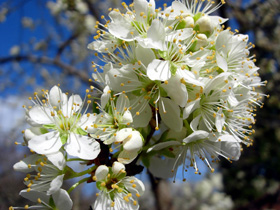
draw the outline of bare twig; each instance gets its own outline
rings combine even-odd
[[[15,55],[17,56],[12,56],[1,58],[0,59],[0,64],[3,64],[9,62],[18,61],[16,62],[24,61],[28,61],[32,63],[38,63],[56,66],[63,70],[63,72],[67,74],[68,75],[73,75],[79,77],[82,81],[87,82],[88,82],[88,75],[87,73],[75,68],[75,67],[68,65],[57,59],[55,59],[45,56],[24,55],[23,55]]]

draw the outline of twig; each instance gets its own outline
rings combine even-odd
[[[45,56],[24,55],[15,55],[17,56],[12,56],[1,58],[0,59],[0,64],[3,64],[9,62],[16,61],[20,62],[21,61],[28,61],[32,63],[38,63],[56,66],[63,70],[66,74],[71,75],[73,75],[79,77],[82,81],[87,82],[88,82],[88,77],[87,73],[75,68],[75,67],[68,65],[57,59],[55,59]]]

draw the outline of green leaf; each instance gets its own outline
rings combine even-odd
[[[134,95],[139,96],[141,95],[141,89],[133,91],[132,92]]]
[[[169,63],[171,63],[170,66],[170,70],[172,75],[174,76],[176,73],[177,69],[176,65],[172,62]]]
[[[62,133],[61,132],[60,137],[62,144],[65,144],[66,143],[68,138],[68,134],[66,133]]]
[[[161,58],[166,59],[168,54],[167,55],[167,51],[161,51],[159,50],[158,52],[161,57]]]
[[[102,182],[101,181],[97,181],[96,183],[96,187],[100,190],[102,189],[101,184]]]
[[[52,197],[51,196],[49,200],[49,204],[52,208],[53,206],[53,209],[56,209],[54,201]]]
[[[56,125],[54,124],[47,124],[42,126],[45,128],[48,129],[55,129],[56,127]]]
[[[208,31],[204,31],[206,32],[202,32],[208,37],[210,37],[211,33]]]
[[[161,136],[159,141],[162,142],[166,141],[166,136],[167,138],[168,132],[171,130],[167,129],[169,130],[164,131],[162,135]]]
[[[68,166],[64,167],[66,168],[61,172],[61,174],[65,174],[63,178],[65,180],[77,177],[75,175],[77,174],[73,169]]]
[[[168,149],[170,148],[166,148],[166,149],[161,150],[161,154],[167,157],[171,158],[175,158],[176,157],[173,152]]]
[[[182,69],[186,70],[190,70],[188,66],[186,65],[182,65],[181,68]]]
[[[185,128],[186,126],[187,132],[187,133],[189,136],[192,132],[193,134],[193,132],[188,121],[189,120],[185,120],[183,121]]]
[[[193,118],[197,117],[201,112],[201,111],[202,110],[198,109],[194,111],[193,114]]]
[[[214,45],[210,48],[208,49],[213,50],[215,51],[216,50],[216,46]]]
[[[127,174],[125,173],[120,173],[120,175],[116,177],[119,181],[120,180],[126,177]]]
[[[224,72],[224,70],[220,68],[216,70],[219,74]]]
[[[78,128],[76,129],[75,129],[74,133],[80,134],[81,135],[85,135],[83,136],[87,135],[87,131],[86,133],[82,128]]]
[[[150,160],[148,156],[143,156],[141,159],[143,164],[145,165],[143,166],[146,166],[148,168],[150,164]]]
[[[50,132],[45,128],[43,126],[41,129],[40,127],[40,132],[43,134]]]
[[[186,21],[183,20],[180,22],[179,23],[176,27],[175,30],[183,29],[186,28]]]
[[[163,89],[160,85],[159,88],[161,97],[167,97],[168,95],[164,88]]]
[[[196,14],[193,18],[195,22],[202,16],[202,12],[201,14],[200,12]]]
[[[197,25],[192,29],[195,31],[199,31],[200,29],[199,25]]]
[[[197,44],[197,40],[196,39],[189,49],[189,51],[194,52]]]
[[[96,105],[93,101],[93,113],[99,114],[100,111],[99,110],[97,107],[98,107],[97,104]]]

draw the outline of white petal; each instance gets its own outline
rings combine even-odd
[[[222,109],[221,109],[217,112],[215,120],[215,125],[218,132],[221,133],[222,129],[223,125],[224,127],[225,119],[223,112],[222,114]]]
[[[87,48],[91,50],[94,50],[101,53],[108,53],[108,51],[111,52],[115,50],[117,45],[117,44],[116,40],[112,39],[106,40],[103,39],[102,41],[100,40],[96,40],[92,42],[87,45]]]
[[[177,74],[181,76],[179,77],[184,77],[182,78],[186,81],[185,82],[199,86],[204,87],[204,83],[199,81],[200,80],[197,80],[193,72],[192,72],[188,70],[183,70],[179,68],[178,70],[177,68]]]
[[[197,131],[198,130],[198,126],[201,120],[201,114],[200,114],[197,116],[191,121],[190,126],[193,131]]]
[[[131,104],[135,104],[134,108],[133,106],[131,112],[134,117],[133,118],[133,122],[134,128],[141,127],[146,127],[149,123],[152,116],[152,112],[151,108],[146,100],[142,100],[138,102],[135,102],[139,99],[137,99],[131,100]],[[140,110],[142,111],[138,114],[140,115],[136,115],[136,112],[139,112]]]
[[[77,122],[77,127],[80,127],[85,131],[90,133],[91,130],[94,129],[92,126],[96,120],[96,115],[92,114],[91,114],[87,113],[89,114],[84,114],[80,119],[78,123]]]
[[[173,101],[178,105],[182,107],[185,107],[186,103],[187,105],[188,97],[188,93],[186,87],[181,81],[181,77],[177,74],[176,75],[172,77],[169,79],[167,84],[163,83],[162,86],[166,91]]]
[[[142,13],[147,14],[148,10],[148,2],[145,0],[134,0],[133,2],[134,8],[136,15],[136,19],[137,21],[141,21],[141,18],[143,21],[143,17],[142,16],[144,15],[140,16],[140,13],[144,12]]]
[[[116,112],[120,112],[121,114],[124,113],[125,110],[129,108],[129,101],[128,97],[124,94],[123,94],[119,95],[119,96],[116,103]]]
[[[127,138],[123,141],[123,146],[124,150],[131,152],[134,151],[138,151],[142,148],[143,144],[142,138],[140,132],[136,131],[132,131],[130,135],[132,136]]]
[[[106,86],[103,91],[103,93],[101,97],[101,104],[102,108],[104,108],[108,102],[111,96],[110,91],[110,90],[109,86]]]
[[[139,87],[141,84],[141,82],[139,82],[138,78],[135,72],[136,71],[131,70],[135,67],[132,65],[126,65],[121,68],[122,69],[117,69],[113,68],[108,72],[106,80],[107,80],[108,85],[112,90],[120,92],[125,91],[130,91],[131,89],[135,89]],[[127,82],[130,81],[134,81],[130,83]]]
[[[128,136],[132,134],[132,128],[124,128],[122,129],[116,133],[116,142],[121,142],[125,140],[127,137],[128,139]]]
[[[182,13],[191,14],[192,14],[192,12],[188,10],[186,6],[184,5],[186,4],[184,4],[179,1],[173,1],[172,4],[172,9],[173,9],[175,14],[180,15],[182,10],[184,12]]]
[[[227,72],[223,73],[222,73],[217,76],[213,79],[209,80],[211,81],[207,83],[204,89],[204,92],[207,96],[211,90],[215,90],[221,86],[224,86],[225,81],[228,77],[230,74]]]
[[[112,170],[113,174],[117,175],[123,170],[125,170],[125,166],[123,164],[116,161],[115,161],[112,166]]]
[[[44,107],[37,105],[30,109],[29,114],[30,118],[35,122],[39,124],[52,124],[53,122],[53,120],[51,116],[51,109],[47,107]]]
[[[118,38],[126,41],[130,41],[134,40],[135,36],[139,35],[139,34],[136,29],[132,26],[131,22],[130,22],[123,17],[119,12],[112,11],[109,15],[112,21],[108,24],[108,29],[110,33]],[[131,33],[132,32],[134,33]]]
[[[29,164],[33,165],[40,157],[43,157],[41,156],[36,154],[32,154],[34,155],[31,155],[27,157],[22,160],[21,160],[15,164],[14,165],[13,167],[15,171],[19,171],[21,172],[28,173],[35,170],[34,169],[33,167],[29,168],[28,166]]]
[[[49,102],[50,102],[52,106],[56,106],[59,107],[62,103],[63,105],[63,94],[61,90],[58,86],[53,86],[50,91],[49,94]]]
[[[169,141],[165,142],[159,143],[151,147],[147,150],[147,154],[148,153],[152,151],[157,151],[165,148],[171,146],[176,145],[174,146],[178,145],[182,144],[181,143],[177,141]]]
[[[174,172],[172,172],[172,169],[175,163],[176,159],[177,158],[168,158],[162,159],[156,156],[154,156],[150,159],[150,163],[149,170],[155,177],[167,179],[168,178],[170,178],[174,176]]]
[[[187,130],[184,126],[181,131],[179,131],[169,130],[167,134],[165,139],[170,139],[180,141],[186,137],[187,133]],[[162,131],[162,126],[161,129]]]
[[[78,134],[71,133],[69,137],[67,142],[64,147],[67,152],[68,153],[73,156],[79,157],[79,158],[87,160],[92,160],[96,158],[100,152],[100,147],[99,143],[92,138],[87,136],[78,135]]]
[[[66,190],[61,189],[60,190],[53,194],[53,196],[52,196],[56,207],[58,208],[56,209],[63,210],[71,210],[73,205],[73,203],[69,195]]]
[[[136,151],[129,152],[125,150],[124,150],[119,154],[118,158],[118,162],[125,164],[129,164],[130,163],[138,156],[138,152]]]
[[[223,18],[219,16],[208,16],[215,25],[219,24],[223,24],[224,23],[229,19],[227,18]]]
[[[183,121],[181,117],[180,119],[180,109],[178,105],[177,105],[171,100],[167,98],[161,98],[161,100],[159,103],[159,112],[162,119],[165,124],[170,128],[176,131],[181,131],[181,130],[183,126]]]
[[[122,124],[132,123],[133,122],[133,118],[131,112],[128,110],[126,110],[123,115],[122,118],[122,122],[121,120]]]
[[[31,139],[35,136],[40,135],[42,134],[41,129],[41,127],[32,127],[30,128],[25,130],[24,133],[24,139],[25,141],[29,141]]]
[[[205,131],[201,130],[197,130],[199,131],[195,131],[186,138],[183,141],[183,142],[188,143],[193,142],[195,141],[204,139],[208,137],[209,135],[209,133]]]
[[[236,142],[232,142],[226,141],[227,142],[222,142],[221,147],[221,149],[224,153],[229,158],[233,160],[238,160],[240,158],[241,152],[240,144],[235,141]]]
[[[165,46],[165,31],[164,26],[161,21],[157,20],[159,19],[154,19],[151,24],[147,32],[147,39],[148,39],[151,46],[148,48],[153,48],[161,50],[164,50]]]
[[[93,209],[96,210],[105,210],[103,209],[113,210],[113,208],[111,208],[111,206],[112,200],[108,198],[106,194],[102,191],[101,191],[99,195],[96,199],[93,205],[92,206]],[[115,206],[114,209],[119,210]]]
[[[49,190],[45,193],[47,193],[47,195],[49,195],[53,194],[59,190],[63,183],[63,179],[64,175],[65,174],[60,175],[55,178],[51,181]]]
[[[33,137],[28,143],[28,147],[36,152],[40,154],[49,154],[53,153],[58,152],[62,145],[62,144],[61,140],[59,136],[59,132],[55,131],[53,131],[45,134]]]
[[[238,105],[239,103],[234,94],[233,91],[231,91],[228,97],[228,99],[227,99],[231,106],[232,107],[234,107]]]
[[[238,142],[236,138],[233,136],[229,134],[226,134],[218,136],[219,137],[215,139],[222,142]]]
[[[42,192],[36,191],[31,189],[28,193],[27,190],[23,190],[19,192],[20,196],[21,196],[33,202],[36,202],[37,203],[39,197],[42,201],[43,201],[47,203],[49,203],[49,197],[51,197]]]
[[[169,69],[169,61],[164,61],[156,59],[155,59],[148,65],[147,70],[147,76],[152,80],[158,80],[163,81],[167,80],[171,77],[171,73]]]
[[[145,187],[142,181],[133,176],[129,177],[125,177],[123,181],[122,182],[128,190],[130,192],[133,194],[134,194],[138,193],[141,197],[144,193],[145,189]],[[133,185],[137,185],[135,187],[131,186]]]
[[[65,157],[64,157],[63,153],[59,151],[59,152],[51,154],[46,155],[49,161],[58,168],[58,169],[63,170],[66,165]]]
[[[198,100],[192,101],[188,103],[187,104],[184,110],[183,111],[183,119],[184,119],[188,118],[191,113],[196,109],[199,107],[200,97]]]
[[[142,63],[147,67],[149,64],[150,63],[155,59],[155,55],[153,51],[151,50],[153,49],[145,48],[144,48],[140,45],[138,45],[135,50],[137,60],[140,60],[141,62]]]
[[[108,167],[104,165],[100,165],[96,170],[95,175],[97,179],[97,181],[99,181],[104,180],[107,176],[109,172],[109,168]]]
[[[82,108],[83,102],[80,96],[78,95],[73,95],[69,97],[68,103],[66,103],[62,108],[62,109],[64,116],[68,116],[68,117],[72,116],[74,112],[76,112],[80,109]]]
[[[222,55],[227,57],[229,51],[231,51],[233,42],[232,41],[233,36],[230,34],[229,30],[225,30],[220,33],[219,34],[216,41],[216,52],[218,52],[222,54]]]
[[[227,72],[228,70],[228,65],[226,59],[223,57],[217,52],[216,54],[216,58],[218,67],[219,67],[223,70],[225,71],[223,72]]]
[[[167,34],[165,39],[167,40],[165,41],[173,42],[174,38],[175,37],[176,37],[180,36],[180,40],[184,40],[191,37],[192,35],[193,37],[193,28],[183,28],[185,29],[177,30],[173,31]],[[192,17],[188,17],[192,20],[193,22],[193,18]]]

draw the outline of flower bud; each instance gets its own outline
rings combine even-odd
[[[196,51],[200,49],[202,47],[204,47],[208,45],[207,36],[205,34],[201,34],[201,33],[196,36],[194,44],[195,44],[194,49],[194,51]]]
[[[122,129],[116,133],[116,141],[118,142],[122,142],[128,138],[128,139],[131,137],[129,137],[132,133],[132,128],[124,128]]]
[[[188,16],[184,18],[185,26],[187,28],[193,28],[194,26],[194,19],[192,17]]]
[[[140,132],[136,131],[132,131],[128,139],[127,137],[123,143],[124,144],[123,146],[124,150],[129,151],[137,151],[141,149],[143,145],[142,137],[141,136]]]
[[[40,129],[42,128],[38,127],[31,127],[30,129],[26,129],[24,132],[24,136],[23,137],[25,142],[28,143],[28,141],[34,137],[34,136],[41,135],[42,133]]]
[[[100,165],[96,170],[95,175],[97,179],[97,181],[100,181],[105,179],[109,171],[109,168],[108,167],[104,165]]]
[[[213,30],[213,25],[210,19],[207,15],[205,15],[198,19],[197,23],[196,21],[196,25],[200,26],[199,27],[199,31],[200,33],[204,33],[208,35],[209,36],[212,34]]]
[[[122,163],[115,161],[112,166],[112,168],[113,174],[117,175],[118,174],[122,171],[125,170],[125,167]]]

